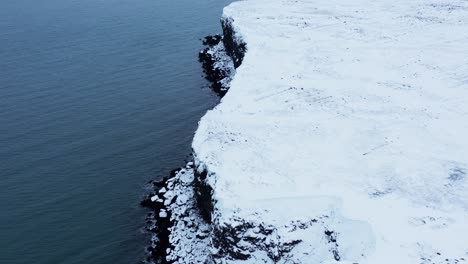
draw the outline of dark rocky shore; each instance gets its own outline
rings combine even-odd
[[[176,239],[190,239],[193,244],[206,245],[210,230],[212,205],[211,194],[211,189],[207,185],[203,183],[203,173],[197,173],[192,162],[188,162],[185,168],[181,168],[171,171],[170,176],[159,181],[152,181],[155,191],[142,200],[141,205],[147,207],[152,211],[146,217],[147,229],[151,234],[151,245],[147,248],[148,256],[146,260],[147,263],[173,263],[179,259],[179,256],[171,256],[169,252],[177,250],[171,240],[171,233],[181,222],[183,225],[182,238]],[[180,256],[183,258],[188,256]]]
[[[218,35],[208,36],[203,39],[203,44],[207,47],[199,52],[199,60],[202,64],[206,79],[210,81],[212,89],[221,96],[222,96],[228,91],[230,82],[235,74],[235,69],[241,65],[245,53],[247,49],[245,43],[240,41],[236,40],[235,33],[232,26],[232,21],[228,20],[222,20],[221,22],[223,30],[223,35]]]
[[[209,243],[208,235],[212,232],[217,234],[218,239],[213,239],[214,247],[221,249],[211,257],[220,257],[231,254],[237,258],[242,259],[247,257],[235,251],[231,241],[222,239],[228,230],[212,230],[211,225],[213,208],[215,201],[212,200],[212,189],[205,181],[208,172],[195,167],[193,158],[185,167],[172,170],[168,177],[150,182],[152,191],[141,202],[141,206],[147,207],[150,211],[146,217],[146,229],[151,235],[150,244],[147,249],[146,263],[174,263],[179,260],[185,263],[195,261],[186,256],[176,256],[170,253],[176,251],[175,245],[171,241],[171,233],[178,225],[183,224],[184,230],[192,243],[198,243],[202,246]],[[235,73],[235,68],[240,67],[246,48],[246,44],[236,45],[234,33],[230,21],[222,21],[224,35],[218,35],[208,36],[203,39],[203,43],[206,47],[199,52],[199,60],[202,65],[205,77],[211,84],[212,89],[222,97],[228,91],[230,82]],[[212,254],[206,247],[202,252],[206,251],[205,259],[210,259]],[[198,260],[201,256],[194,256]]]
[[[173,224],[170,220],[170,213],[165,217],[160,217],[159,212],[165,208],[164,203],[164,197],[158,194],[161,189],[167,185],[167,180],[175,176],[175,170],[170,172],[170,177],[166,177],[158,181],[156,180],[151,182],[154,192],[141,201],[140,205],[146,207],[151,210],[146,217],[146,229],[151,235],[151,244],[147,248],[148,255],[146,261],[148,263],[167,263],[166,258],[166,249],[170,247],[169,238],[169,229]],[[151,198],[157,196],[158,200],[153,199]]]

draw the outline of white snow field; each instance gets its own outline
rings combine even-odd
[[[468,0],[348,0],[248,0],[234,3],[224,9],[223,19],[232,23],[237,39],[248,44],[242,65],[237,69],[229,91],[216,108],[208,112],[201,120],[193,142],[198,171],[208,171],[206,182],[212,189],[213,210],[212,219],[213,232],[211,250],[216,263],[369,263],[373,264],[440,263],[468,263]]]

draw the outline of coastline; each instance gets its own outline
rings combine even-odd
[[[206,261],[213,261],[213,257],[221,257],[210,249],[213,242],[212,233],[217,232],[212,229],[211,223],[214,203],[212,199],[212,189],[205,181],[208,173],[199,163],[195,164],[198,159],[194,158],[186,164],[186,166],[172,170],[169,175],[160,180],[150,181],[153,191],[141,201],[140,205],[151,210],[146,217],[146,231],[151,235],[150,244],[147,248],[146,263],[206,263]],[[240,66],[246,50],[246,45],[241,38],[236,37],[230,19],[222,19],[221,24],[223,31],[223,35],[206,36],[203,40],[204,49],[199,52],[199,60],[206,78],[211,84],[211,89],[222,98],[228,92],[230,83],[234,77],[236,68]],[[215,236],[221,238],[222,233]]]
[[[458,234],[468,232],[462,221],[468,216],[468,185],[466,181],[468,146],[462,134],[468,130],[465,114],[468,110],[459,98],[468,99],[467,86],[463,81],[465,60],[457,56],[468,39],[455,41],[457,34],[447,29],[468,29],[466,2],[459,1],[451,6],[413,1],[392,5],[382,0],[368,6],[358,0],[340,8],[329,2],[315,3],[307,1],[257,1],[236,2],[225,8],[222,20],[224,39],[216,37],[211,49],[206,50],[204,59],[214,65],[230,65],[227,70],[214,70],[212,79],[221,95],[226,94],[218,107],[209,111],[201,120],[193,141],[194,160],[160,183],[158,193],[149,198],[150,204],[158,203],[156,221],[162,223],[160,230],[168,230],[166,244],[155,253],[164,263],[308,263],[462,263],[468,259],[468,249]],[[442,41],[433,35],[419,30],[423,27],[440,33],[447,32]],[[439,50],[429,49],[432,43],[439,43]],[[233,79],[232,64],[238,73]],[[443,60],[433,61],[434,53]],[[226,63],[226,53],[233,62]],[[401,32],[411,32],[410,38]],[[227,93],[229,83],[233,90]]]

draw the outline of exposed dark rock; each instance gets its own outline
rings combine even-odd
[[[198,206],[201,214],[203,218],[207,223],[211,223],[211,220],[214,204],[212,200],[212,189],[206,182],[207,172],[208,171],[204,170],[199,174],[196,169],[195,171],[194,184],[197,201]]]
[[[235,71],[234,67],[239,67],[242,62],[247,45],[235,38],[232,21],[224,20],[222,22],[224,37],[220,35],[208,36],[203,39],[203,44],[208,46],[198,54],[207,79],[212,83],[212,88],[222,96],[227,92],[229,83]],[[151,181],[154,189],[152,194],[147,196],[141,201],[141,205],[151,209],[145,219],[148,231],[152,233],[156,238],[151,240],[151,245],[147,248],[148,256],[145,262],[166,264],[175,262],[167,260],[168,252],[174,250],[174,246],[169,241],[171,229],[175,223],[171,219],[171,212],[166,210],[166,216],[160,217],[161,210],[166,208],[165,203],[173,204],[177,202],[177,195],[171,197],[169,202],[159,191],[163,188],[170,189],[168,182],[175,177],[181,169],[175,169],[170,172],[170,176],[158,181]],[[248,250],[237,245],[241,239],[250,240],[261,247],[266,248],[263,244],[265,239],[244,237],[244,234],[248,228],[252,228],[252,224],[247,224],[238,228],[226,227],[214,229],[214,234],[210,234],[211,231],[198,232],[195,236],[202,239],[212,235],[214,247],[221,251],[210,258],[225,256],[238,260],[247,259],[251,256],[244,251]],[[215,201],[212,198],[212,189],[206,181],[208,173],[205,169],[199,174],[195,168],[193,186],[195,193],[196,204],[200,215],[206,223],[211,224]],[[268,236],[274,230],[261,226],[259,232]],[[193,168],[193,162],[189,162],[186,168]],[[187,222],[187,227],[193,227],[195,223]],[[169,184],[181,184],[173,181]],[[184,212],[182,217],[186,216]]]
[[[221,61],[221,57],[217,53],[214,48],[217,44],[218,46],[221,42],[221,36],[215,35],[219,37],[210,36],[206,37],[204,43],[208,43],[206,48],[199,52],[199,60],[202,64],[202,67],[205,74],[205,78],[211,83],[211,88],[217,93],[221,96],[224,96],[228,88],[223,80],[231,75],[231,71],[223,67],[216,66],[216,63]],[[211,39],[207,42],[206,39]]]
[[[170,175],[171,178],[175,177],[177,173],[177,172],[181,170],[180,168],[176,169],[171,170]],[[165,179],[165,183],[167,180],[168,179]]]
[[[340,256],[338,251],[337,249],[333,249],[332,252],[333,256],[336,261],[340,261],[341,260],[341,256]]]
[[[162,188],[165,187],[169,177],[166,177],[159,181],[153,181],[152,183],[154,187],[154,192],[142,200],[140,204],[145,207],[151,208],[153,211],[148,213],[146,219],[147,226],[147,230],[151,233],[155,234],[157,238],[157,243],[152,243],[152,245],[147,248],[148,256],[146,262],[151,263],[166,264],[171,263],[166,260],[166,249],[170,247],[169,238],[170,233],[169,228],[174,224],[170,221],[171,215],[168,211],[166,217],[159,217],[159,212],[166,207],[164,205],[162,202],[155,200],[150,199],[156,195],[159,199],[165,200],[163,196],[158,195],[158,191]],[[170,174],[175,176],[176,172],[181,169],[172,170]]]
[[[199,53],[199,60],[202,64],[206,79],[210,81],[212,89],[221,96],[225,94],[229,88],[229,84],[235,72],[235,68],[240,66],[247,48],[246,44],[239,38],[235,36],[232,24],[232,20],[224,19],[221,22],[223,29],[224,36],[218,35],[204,37],[203,44],[208,46]]]
[[[211,47],[215,46],[216,45],[222,40],[222,36],[218,34],[211,36],[206,36],[203,40],[203,45],[205,45]]]
[[[232,25],[233,21],[230,17],[229,19],[223,19],[221,22],[223,30],[223,42],[227,52],[232,59],[234,63],[235,68],[238,68],[242,63],[245,54],[247,50],[246,42],[241,41],[235,36],[235,32]]]
[[[157,204],[152,201],[151,200],[152,195],[149,195],[147,196],[143,199],[142,200],[140,203],[141,206],[150,208],[154,209],[156,205]]]
[[[169,237],[170,233],[169,229],[172,225],[171,221],[170,220],[170,213],[169,211],[167,217],[162,218],[158,216],[157,223],[157,233],[158,241],[155,246],[151,253],[152,258],[158,263],[164,264],[169,263],[166,259],[166,250],[169,246],[170,248]]]
[[[217,258],[222,258],[228,256],[233,259],[242,260],[246,260],[250,258],[249,254],[241,252],[241,248],[239,246],[239,242],[242,238],[238,234],[245,233],[247,229],[252,228],[251,223],[247,223],[234,227],[229,225],[223,226],[216,225],[213,231],[213,247],[219,251],[212,257]],[[251,243],[253,242],[257,242],[256,238],[249,237]]]
[[[328,241],[334,243],[336,243],[336,233],[334,231],[326,230],[324,232],[327,237]]]
[[[329,230],[326,229],[324,232],[328,242],[333,244],[333,248],[331,250],[333,257],[336,261],[340,261],[341,257],[338,250],[337,235],[337,233],[333,231]]]

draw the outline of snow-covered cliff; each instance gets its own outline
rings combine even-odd
[[[194,197],[200,210],[193,217],[204,230],[200,240],[185,240],[184,224],[171,234],[173,243],[170,259],[179,263],[194,263],[208,260],[217,263],[368,263],[372,264],[399,263],[468,263],[468,0],[354,0],[346,1],[326,0],[248,0],[234,3],[224,9],[225,47],[238,67],[229,91],[216,108],[208,112],[201,120],[193,142],[195,168],[188,168]],[[191,259],[181,258],[179,253],[186,249]],[[193,249],[190,245],[198,245],[202,253]],[[172,218],[176,225],[182,221]]]

